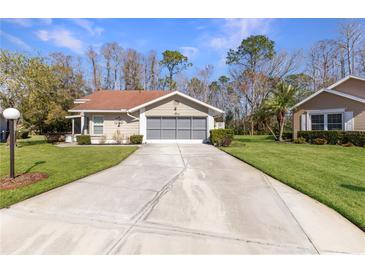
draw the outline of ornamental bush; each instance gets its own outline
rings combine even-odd
[[[233,140],[234,132],[232,129],[212,129],[214,130],[210,130],[210,142],[215,146],[229,146]]]
[[[143,135],[131,135],[130,138],[130,143],[133,144],[142,144],[143,139]]]
[[[327,140],[327,144],[335,145],[338,144],[343,145],[341,144],[351,143],[356,146],[364,147],[365,145],[365,132],[363,131],[298,131],[298,138],[301,137],[305,138],[306,141],[313,144],[315,139],[319,138]]]
[[[64,142],[65,140],[65,134],[61,133],[46,133],[45,136],[47,142],[49,143],[53,143]]]
[[[298,138],[293,140],[294,143],[297,144],[302,144],[306,143],[306,139],[302,137],[298,137]]]
[[[19,139],[25,139],[29,138],[29,130],[25,129],[21,129],[17,131],[16,134],[16,138]]]
[[[322,138],[318,138],[314,139],[314,144],[319,145],[323,145],[327,144],[327,140]]]
[[[91,144],[91,140],[90,135],[78,135],[77,137],[76,135],[77,141],[77,143],[80,145],[89,145]]]

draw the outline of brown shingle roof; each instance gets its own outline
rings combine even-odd
[[[167,94],[172,91],[161,91],[157,90],[149,91],[137,91],[133,90],[123,91],[118,90],[108,91],[104,91],[97,91],[79,99],[87,99],[91,100],[84,103],[77,104],[70,110],[114,110],[129,109],[145,103],[158,98]]]

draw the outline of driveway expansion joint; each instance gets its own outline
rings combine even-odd
[[[186,166],[183,158],[181,154],[181,150],[179,149],[182,160],[184,164],[184,168],[176,175],[165,184],[159,192],[157,192],[153,199],[146,203],[144,207],[140,210],[140,212],[135,215],[132,219],[136,219],[135,220],[131,226],[122,234],[120,239],[114,243],[111,247],[106,253],[107,254],[111,254],[117,246],[123,242],[129,235],[133,228],[135,228],[138,224],[138,223],[146,218],[158,203],[163,196],[170,191],[171,188],[174,182],[179,178],[181,174],[183,174],[186,169]]]

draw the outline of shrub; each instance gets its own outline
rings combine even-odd
[[[21,129],[17,131],[16,134],[16,138],[19,139],[25,139],[29,138],[29,130],[25,129]]]
[[[329,144],[333,144],[331,145],[340,144],[345,144],[350,142],[351,143],[356,146],[359,146],[364,147],[365,145],[365,132],[361,131],[298,131],[298,137],[302,137],[306,139],[306,141],[310,143],[314,143],[315,138],[321,138],[326,140],[328,145]]]
[[[292,140],[293,138],[293,133],[291,132],[283,132],[282,137],[284,140]]]
[[[232,142],[233,138],[225,136],[223,139],[222,145],[223,147],[227,147],[230,146],[231,142]]]
[[[232,129],[212,129],[214,130],[210,130],[210,142],[215,146],[229,146],[231,143],[233,139],[234,133]]]
[[[65,135],[62,133],[48,133],[46,134],[45,135],[46,140],[48,143],[52,143],[63,142],[65,141]]]
[[[142,144],[143,139],[143,135],[131,135],[130,138],[130,143],[135,144]]]
[[[91,144],[91,140],[90,135],[78,135],[77,138],[77,143],[80,145],[89,145]]]
[[[319,145],[323,145],[327,144],[327,140],[323,138],[318,138],[314,139],[314,144]]]
[[[302,144],[306,143],[306,139],[302,137],[299,137],[295,139],[292,141],[296,144]]]

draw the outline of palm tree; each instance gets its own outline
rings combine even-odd
[[[290,107],[294,105],[295,101],[295,96],[298,90],[297,88],[281,80],[272,91],[272,97],[268,101],[268,105],[270,109],[274,112],[278,123],[279,129],[279,133],[278,140],[281,141],[285,123],[286,115]]]
[[[258,123],[260,123],[269,130],[276,140],[277,140],[278,137],[276,136],[275,132],[271,126],[272,124],[272,119],[274,115],[275,114],[267,103],[266,101],[258,108],[257,108],[253,115],[253,119]]]

